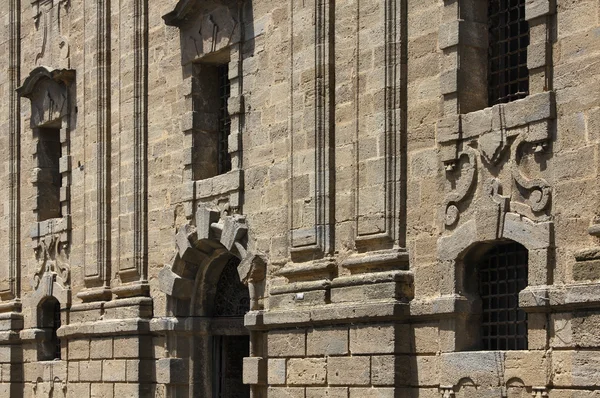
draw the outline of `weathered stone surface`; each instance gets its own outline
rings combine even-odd
[[[327,359],[307,358],[303,358],[301,359],[289,359],[287,365],[287,383],[290,385],[319,385],[326,384],[327,376]]]
[[[0,10],[0,143],[1,167],[0,268],[0,396],[52,397],[211,397],[220,366],[224,396],[239,396],[226,388],[242,389],[240,379],[252,385],[253,395],[267,398],[500,397],[594,397],[599,387],[600,233],[600,85],[600,4],[596,1],[521,0],[528,25],[528,52],[518,57],[528,70],[516,99],[493,99],[489,66],[489,2],[471,0],[449,1],[206,1],[10,0]],[[514,301],[527,315],[527,350],[482,351],[481,326],[485,292],[479,279],[485,254],[511,240],[527,250],[520,291]],[[217,316],[227,306],[229,318]]]

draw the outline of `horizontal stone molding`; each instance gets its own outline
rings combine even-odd
[[[371,252],[354,254],[342,261],[342,266],[351,270],[366,268],[370,269],[376,267],[382,267],[386,269],[408,269],[409,257],[408,252],[404,249],[395,249],[391,250],[386,250]]]
[[[344,303],[333,305],[316,306],[311,308],[304,308],[300,310],[292,310],[288,309],[277,311],[252,311],[246,314],[244,321],[245,327],[251,330],[259,330],[280,329],[284,327],[295,327],[325,325],[348,324],[360,322],[369,322],[389,320],[406,320],[409,315],[409,304],[393,300],[366,304]]]
[[[575,310],[579,310],[596,309],[600,308],[600,283],[584,283],[580,284],[574,284],[543,286],[530,286],[520,292],[519,297],[519,306],[528,312],[559,312]]]

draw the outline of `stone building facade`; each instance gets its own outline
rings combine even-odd
[[[0,148],[3,160],[0,175],[0,396],[9,397],[398,398],[542,397],[598,398],[600,379],[600,5],[599,0],[4,0],[0,12]]]

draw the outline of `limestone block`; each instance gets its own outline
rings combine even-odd
[[[376,386],[391,386],[395,385],[396,375],[396,357],[392,355],[388,355],[384,356],[373,356],[371,359],[371,383]]]
[[[305,398],[304,388],[300,387],[268,387],[268,398]]]
[[[395,392],[395,388],[386,388],[378,387],[376,388],[350,388],[349,391],[350,392],[349,397],[352,398],[392,398],[396,397]]]
[[[361,325],[357,326],[353,326],[350,330],[350,351],[352,355],[361,354],[379,354],[392,353],[396,352],[396,328],[392,325],[387,325],[379,325],[365,326]]]
[[[104,360],[103,365],[102,380],[105,382],[126,382],[126,360]],[[80,371],[81,373],[81,366]]]
[[[227,250],[231,250],[233,247],[235,242],[240,240],[245,236],[247,232],[247,228],[244,217],[236,216],[226,217],[223,221],[223,227],[221,235],[220,241]]]
[[[243,360],[243,375],[242,379],[244,384],[254,385],[261,384],[265,384],[266,380],[267,373],[267,369],[266,367],[267,363],[265,359],[261,357],[245,357]]]
[[[307,356],[348,355],[348,329],[344,326],[343,328],[319,329],[312,329],[307,332]]]
[[[166,384],[185,384],[188,380],[187,363],[185,360],[177,358],[163,358],[156,361],[156,377],[157,383]]]
[[[304,330],[287,330],[283,331],[271,331],[268,333],[267,342],[269,357],[283,357],[304,356],[306,352],[306,339]]]
[[[549,376],[550,372],[548,361],[547,362],[545,351],[506,351],[504,368],[506,381],[512,378],[520,378],[526,385],[543,386],[549,384],[550,380]]]
[[[297,359],[288,359],[287,374],[287,381],[288,385],[321,385],[326,383],[327,373],[327,359],[309,358],[305,358]]]
[[[90,383],[70,383],[67,392],[67,398],[90,398]],[[124,394],[119,396],[125,396]]]
[[[287,359],[268,359],[268,385],[281,385],[286,384],[286,365]]]
[[[530,21],[536,18],[547,15],[555,13],[556,2],[553,0],[526,0],[526,19]]]
[[[94,339],[93,343],[90,346],[90,359],[104,359],[113,358],[113,338],[102,338],[100,339]]]
[[[327,368],[328,372],[327,376],[329,385],[345,385],[349,386],[354,385],[366,385],[370,384],[371,372],[370,356],[354,356],[352,357],[329,357],[327,360]]]
[[[161,290],[168,295],[178,298],[190,298],[193,288],[193,281],[185,278],[183,278],[173,272],[170,266],[165,265],[158,275]]]
[[[113,384],[93,383],[91,385],[91,398],[112,398],[114,397],[113,392],[114,389]]]
[[[90,344],[89,340],[85,339],[79,340],[70,340],[68,344],[68,360],[75,359],[88,359],[90,356]]]
[[[308,387],[306,390],[306,398],[321,398],[325,397],[336,398],[348,398],[348,388],[344,387]]]
[[[81,361],[79,364],[79,380],[81,381],[92,382],[97,381],[102,381],[102,361]]]

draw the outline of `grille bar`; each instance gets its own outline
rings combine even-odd
[[[527,286],[528,258],[528,252],[524,247],[516,243],[498,245],[485,254],[479,266],[479,280],[480,296],[482,300],[482,314],[481,335],[484,350],[527,350],[527,314],[518,305],[518,293]]]
[[[501,103],[505,103],[526,97],[529,93],[529,71],[527,67],[527,47],[529,43],[529,25],[525,17],[525,0],[490,0],[488,4],[489,38],[488,75],[488,98],[490,106]]]
[[[219,98],[220,102],[219,106],[218,147],[218,173],[221,174],[225,173],[231,170],[231,158],[228,149],[228,138],[230,133],[231,121],[228,111],[228,100],[230,97],[230,83],[228,75],[229,69],[229,64],[225,64],[218,67],[219,93]]]

